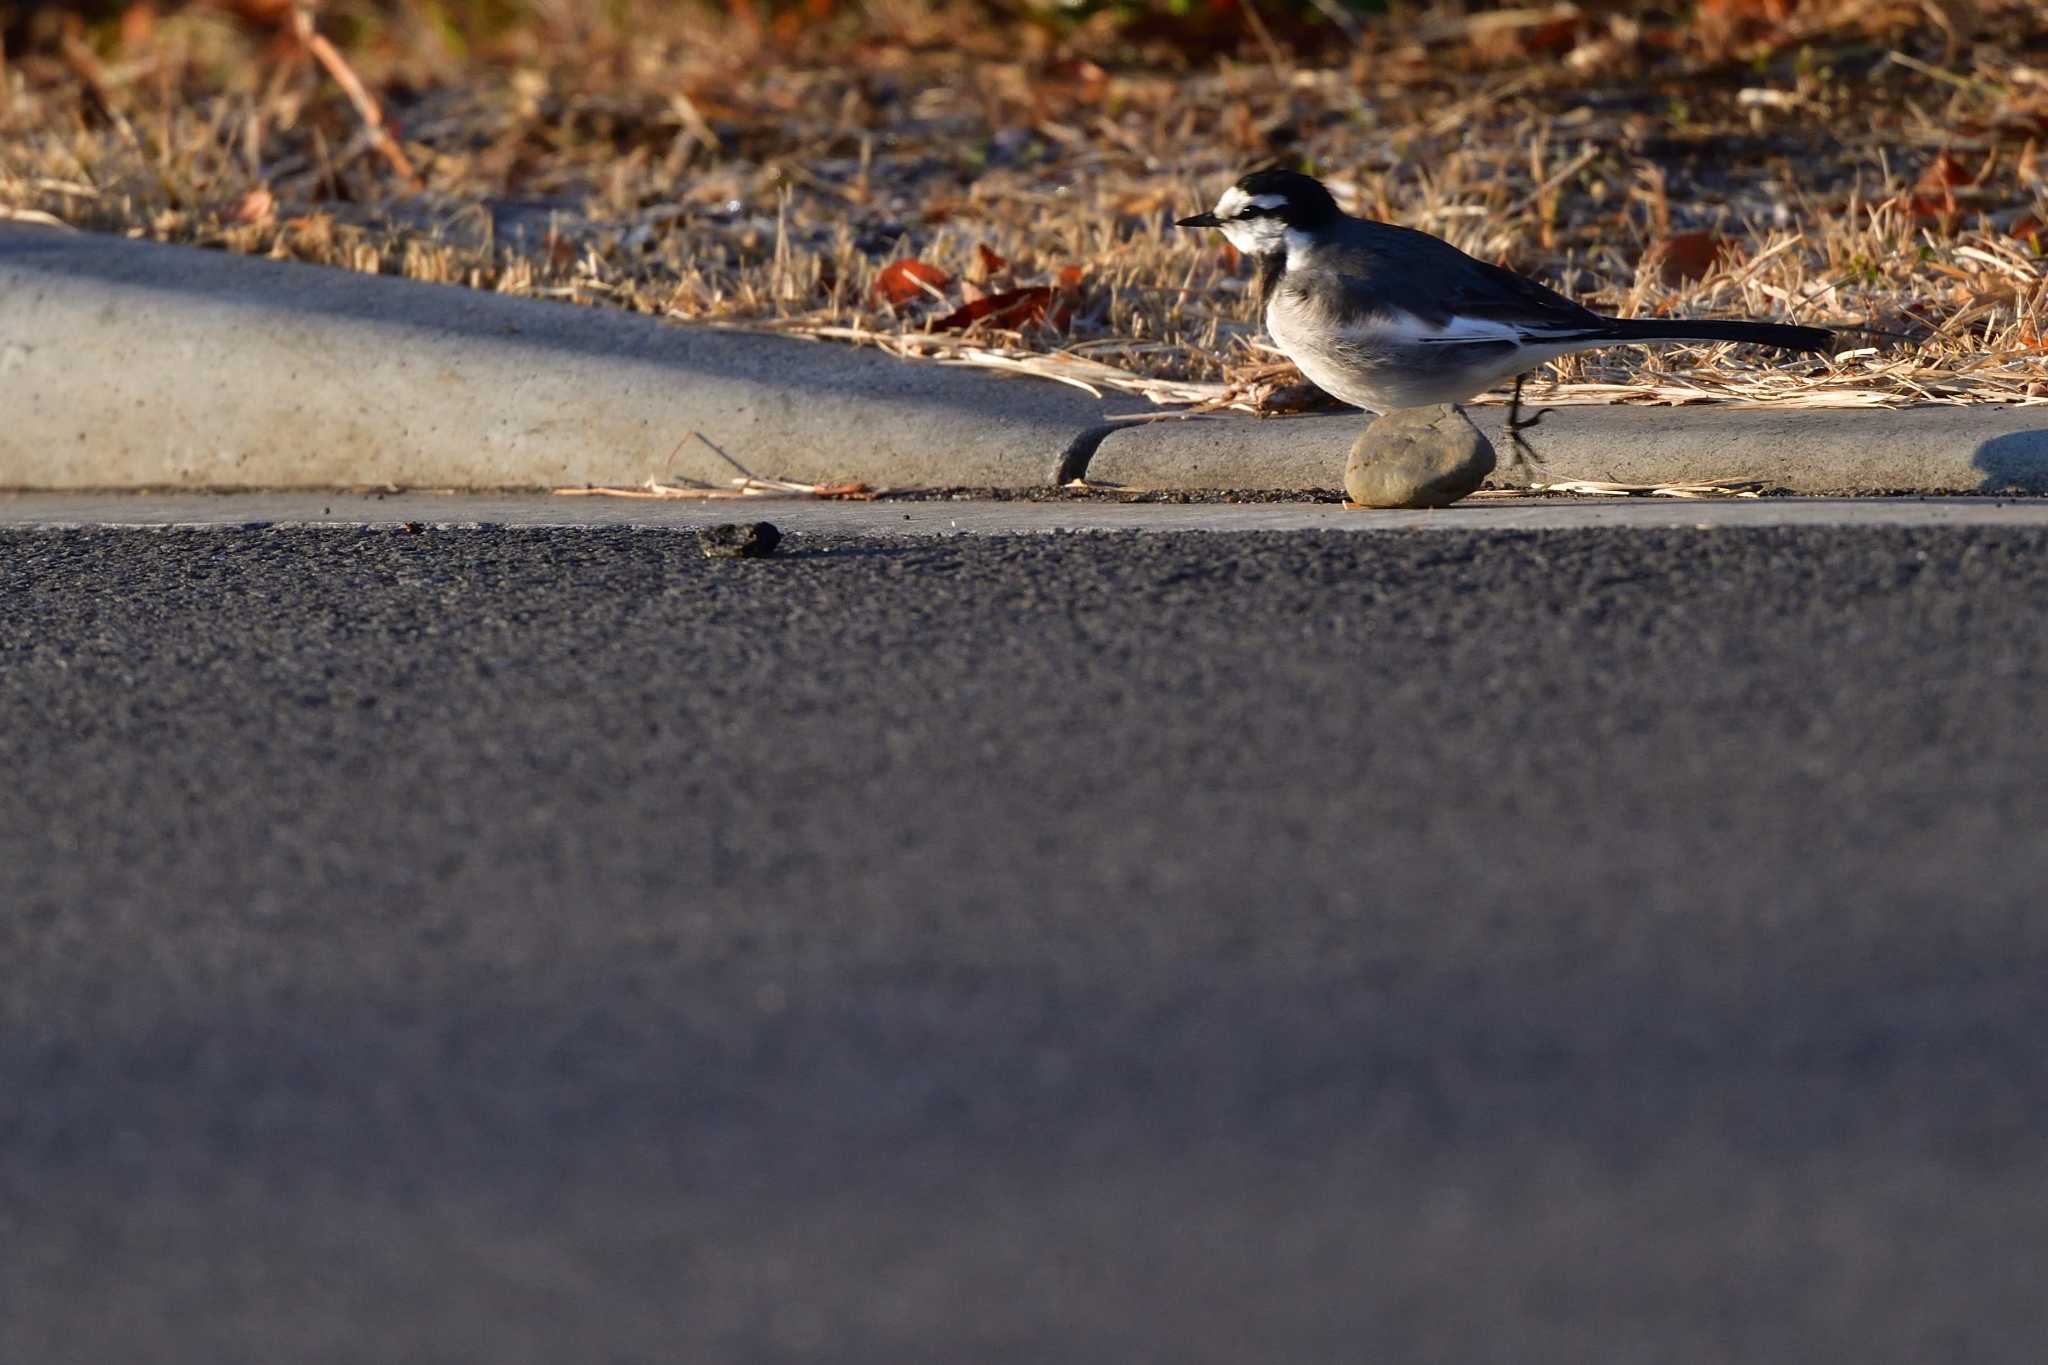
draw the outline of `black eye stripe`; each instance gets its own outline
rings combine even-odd
[[[1237,221],[1269,216],[1276,212],[1275,208],[1267,206],[1255,205],[1248,205],[1236,215]]]

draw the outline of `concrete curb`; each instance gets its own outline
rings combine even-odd
[[[760,476],[897,485],[1043,486],[1077,463],[1100,432],[1104,404],[1071,387],[899,359],[874,350],[665,323],[648,317],[104,236],[0,224],[0,488],[293,488],[374,485],[471,489],[626,483],[677,475],[722,482],[735,472],[688,432],[699,431]]]
[[[1828,495],[1985,492],[2048,493],[2048,408],[1925,406],[1900,410],[1829,410],[1719,407],[1572,406],[1555,409],[1529,437],[1553,478],[1663,484],[1752,477],[1793,492]],[[1364,420],[1360,415],[1334,414],[1288,419],[1189,418],[1117,430],[1098,442],[1086,470],[1091,481],[1147,488],[1334,488],[1341,485],[1346,452]],[[1475,423],[1504,451],[1505,408],[1468,408]]]
[[[1142,488],[1250,490],[1337,488],[1360,414],[1277,420],[1222,416],[1109,426],[1106,416],[1138,405],[1120,394],[1101,402],[1073,388],[832,345],[660,322],[647,317],[96,235],[0,223],[0,488],[58,490],[397,487],[488,489],[637,483],[651,476],[723,481],[733,471],[687,433],[700,432],[761,476],[899,486],[1037,487],[1075,477]],[[2048,408],[1926,407],[1897,411],[1572,406],[1551,413],[1534,439],[1555,477],[1656,483],[1752,476],[1792,491],[1827,494],[1997,492],[2048,493]],[[1504,411],[1470,410],[1497,445]]]
[[[768,520],[788,535],[901,537],[1004,536],[1082,532],[1165,534],[1253,531],[1404,535],[1450,531],[1519,532],[1609,530],[1712,532],[1788,527],[1908,528],[2016,528],[2048,533],[2048,499],[1975,497],[1856,499],[1782,498],[1632,498],[1478,499],[1435,510],[1352,510],[1331,502],[1251,501],[1184,504],[1088,499],[933,499],[848,502],[802,498],[759,498],[736,507],[732,502],[563,497],[529,493],[296,493],[0,493],[0,533],[42,529],[114,529],[322,527],[340,529],[613,528],[684,532],[720,522]]]

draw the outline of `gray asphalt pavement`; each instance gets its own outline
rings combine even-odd
[[[795,533],[777,561],[705,561],[687,534],[665,529],[0,531],[0,1361],[621,1361],[1985,1361],[2029,1358],[2048,1331],[2037,1260],[2048,1231],[2048,726],[2048,530],[1994,527],[844,538]]]

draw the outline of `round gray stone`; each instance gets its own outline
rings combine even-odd
[[[1493,445],[1456,404],[1394,410],[1373,419],[1354,443],[1345,470],[1344,486],[1351,501],[1371,508],[1419,508],[1447,506],[1477,489],[1497,464]]]

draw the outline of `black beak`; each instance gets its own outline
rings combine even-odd
[[[1223,223],[1212,213],[1205,212],[1178,220],[1175,225],[1179,227],[1190,228],[1201,228],[1220,227]]]

